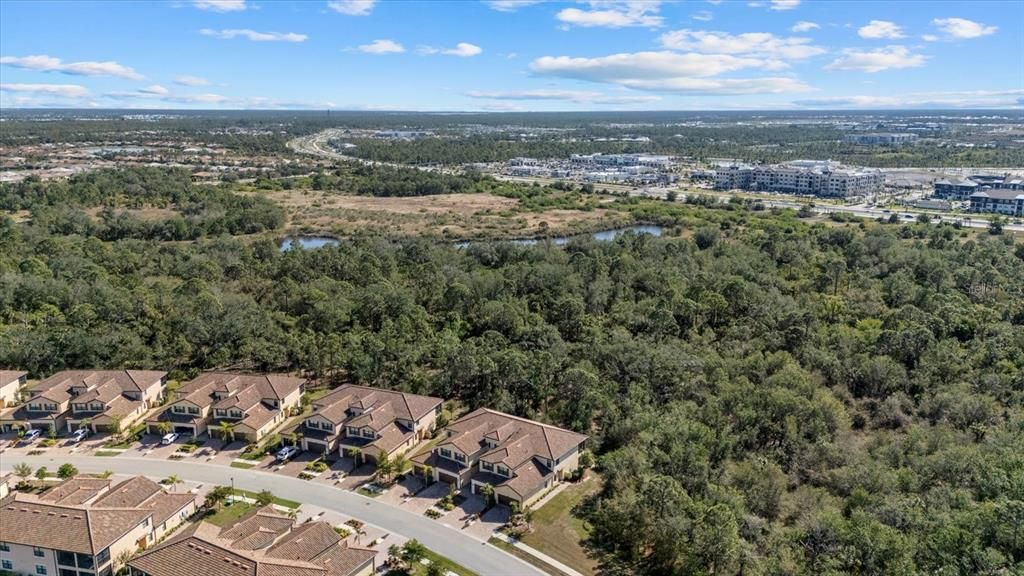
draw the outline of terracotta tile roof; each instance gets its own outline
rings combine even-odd
[[[59,372],[43,380],[32,387],[32,391],[35,395],[60,402],[64,401],[71,397],[70,391],[72,387],[83,386],[90,391],[100,387],[113,385],[123,392],[142,392],[159,383],[161,379],[165,377],[166,372],[153,371],[123,371],[72,370]]]
[[[215,403],[212,407],[216,410],[219,409],[224,410],[236,408],[244,412],[262,401],[263,397],[263,391],[257,386],[251,386],[242,389],[223,399]]]
[[[189,385],[197,386],[212,385],[210,392],[217,392],[224,395],[251,387],[257,388],[264,398],[274,398],[279,400],[301,388],[304,379],[284,374],[243,374],[215,372],[206,372],[189,382]]]
[[[293,524],[293,520],[286,515],[276,511],[273,507],[269,505],[249,512],[233,525],[220,531],[219,537],[232,542],[232,547],[242,549],[253,550],[265,547],[289,530]],[[275,534],[274,538],[266,541],[267,534]]]
[[[191,505],[196,501],[195,495],[187,492],[171,493],[161,491],[156,494],[146,501],[140,507],[151,510],[153,514],[153,525],[158,526]]]
[[[4,386],[13,382],[21,379],[22,377],[27,376],[27,372],[23,371],[11,370],[0,370],[0,386]]]
[[[555,460],[586,441],[587,436],[549,425],[514,416],[485,408],[481,408],[461,418],[447,428],[455,434],[440,445],[451,442],[464,451],[463,446],[470,447],[475,439],[478,448],[487,436],[496,437],[505,436],[505,440],[499,441],[497,447],[486,454],[497,454],[504,450],[504,455],[517,465],[525,461],[524,454]]]
[[[140,524],[144,520],[152,515],[152,511],[140,509],[96,509],[50,504],[38,501],[32,501],[24,494],[16,493],[0,502],[0,540],[13,543],[94,555],[117,541]]]
[[[93,502],[93,506],[98,507],[118,508],[135,507],[139,506],[162,490],[159,484],[142,476],[135,476],[112,487]]]
[[[104,492],[112,482],[108,479],[83,476],[77,476],[66,480],[39,495],[39,500],[47,503],[65,505],[76,505],[85,503]]]
[[[282,412],[276,409],[271,409],[262,403],[258,403],[247,411],[245,417],[238,421],[237,426],[247,427],[255,431],[260,429]]]
[[[345,411],[351,406],[365,409],[387,405],[394,418],[416,421],[429,414],[442,404],[443,400],[439,398],[406,393],[386,389],[346,384],[336,389],[314,403],[314,414],[319,414],[332,422],[339,423],[345,420]]]
[[[297,526],[269,506],[249,513],[232,526],[222,529],[205,522],[199,522],[171,539],[144,552],[129,562],[130,566],[143,571],[152,576],[347,576],[372,563],[375,551],[347,546],[328,523],[310,522]],[[281,519],[288,520],[287,526],[270,546],[252,547],[255,540],[263,542],[276,532]],[[241,536],[245,549],[235,546],[237,536]]]
[[[413,432],[404,428],[396,423],[390,423],[384,428],[378,431],[377,437],[367,445],[384,451],[389,454],[402,444],[413,437]]]

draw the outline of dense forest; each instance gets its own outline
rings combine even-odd
[[[164,242],[129,234],[115,241],[74,227],[55,226],[45,212],[108,205],[218,206],[231,213],[242,200],[227,189],[195,188],[179,173],[140,174],[131,195],[107,173],[94,173],[95,194],[70,198],[62,183],[29,182],[0,188],[3,208],[29,210],[25,222],[0,214],[0,365],[29,369],[35,377],[72,367],[161,368],[183,378],[209,368],[304,370],[319,378],[386,386],[458,399],[472,407],[484,405],[587,432],[605,483],[601,492],[577,511],[593,528],[590,543],[607,574],[929,574],[960,575],[1021,573],[1024,569],[1024,246],[1018,238],[924,224],[812,223],[789,212],[756,211],[746,206],[686,206],[679,237],[622,236],[613,242],[578,239],[563,247],[484,242],[462,248],[418,238],[359,239],[312,251],[281,251],[272,237],[231,237],[247,229],[225,226],[190,242]],[[669,222],[675,215],[653,202],[635,207]]]

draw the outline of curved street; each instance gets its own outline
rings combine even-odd
[[[415,538],[434,551],[482,575],[543,576],[543,572],[493,546],[432,520],[354,493],[298,479],[250,469],[228,468],[222,465],[129,457],[107,457],[63,455],[51,457],[47,456],[4,457],[0,464],[0,469],[8,471],[22,461],[36,468],[43,466],[53,468],[69,462],[83,472],[101,472],[109,470],[117,474],[145,475],[157,479],[174,475],[186,480],[208,484],[229,484],[232,477],[236,487],[252,491],[270,490],[277,496],[311,504],[352,516],[389,531],[410,538]]]

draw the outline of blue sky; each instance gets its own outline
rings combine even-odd
[[[528,0],[461,1],[313,0],[298,2],[248,0],[189,0],[133,2],[61,2],[6,0],[0,3],[0,107],[56,106],[138,108],[310,108],[435,110],[656,110],[945,107],[952,108],[1024,107],[1024,0],[966,2],[778,0],[541,2]]]

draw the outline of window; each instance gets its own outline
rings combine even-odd
[[[74,570],[61,568],[60,570],[59,568],[59,575],[62,576],[77,576],[78,573]],[[85,573],[83,572],[83,574],[87,574]]]
[[[497,467],[497,473],[504,476],[509,476],[509,471],[505,466],[499,465]]]
[[[184,406],[176,405],[172,407],[172,411],[176,413],[185,413],[186,410]]]
[[[225,410],[221,409],[216,409],[215,412],[216,416],[225,416],[226,412]]]
[[[13,565],[12,561],[8,560],[0,560],[0,568],[11,571],[13,570]]]
[[[75,555],[74,553],[65,551],[57,551],[57,563],[61,565],[70,566],[76,566]]]
[[[481,462],[481,466],[483,471],[493,472],[494,468],[493,464],[488,462]]]
[[[234,418],[241,418],[242,414],[241,411],[237,410],[233,410],[230,412],[230,416]]]
[[[93,557],[89,555],[83,554],[77,554],[77,566],[80,568],[92,569],[94,565]]]
[[[105,549],[98,554],[95,559],[96,561],[96,565],[102,565],[107,562],[110,558],[110,553],[109,549]]]
[[[92,405],[92,409],[95,410],[102,410],[103,408],[103,404],[99,403],[93,403]]]
[[[199,413],[199,409],[195,407],[188,407],[188,413],[194,415],[198,415]]]
[[[36,565],[35,569],[35,573],[38,575],[45,575],[47,574],[47,570],[46,566],[42,565]]]
[[[5,542],[0,542],[0,551],[4,552],[8,552],[11,550],[10,549],[9,545]]]
[[[466,456],[460,453],[456,453],[455,455],[455,459],[456,461],[464,463],[466,460]]]
[[[448,458],[452,458],[452,453],[449,449],[443,448],[440,451],[441,456]]]
[[[45,554],[44,550],[38,547],[33,547],[33,552],[34,556],[39,557],[43,557],[46,555]]]

